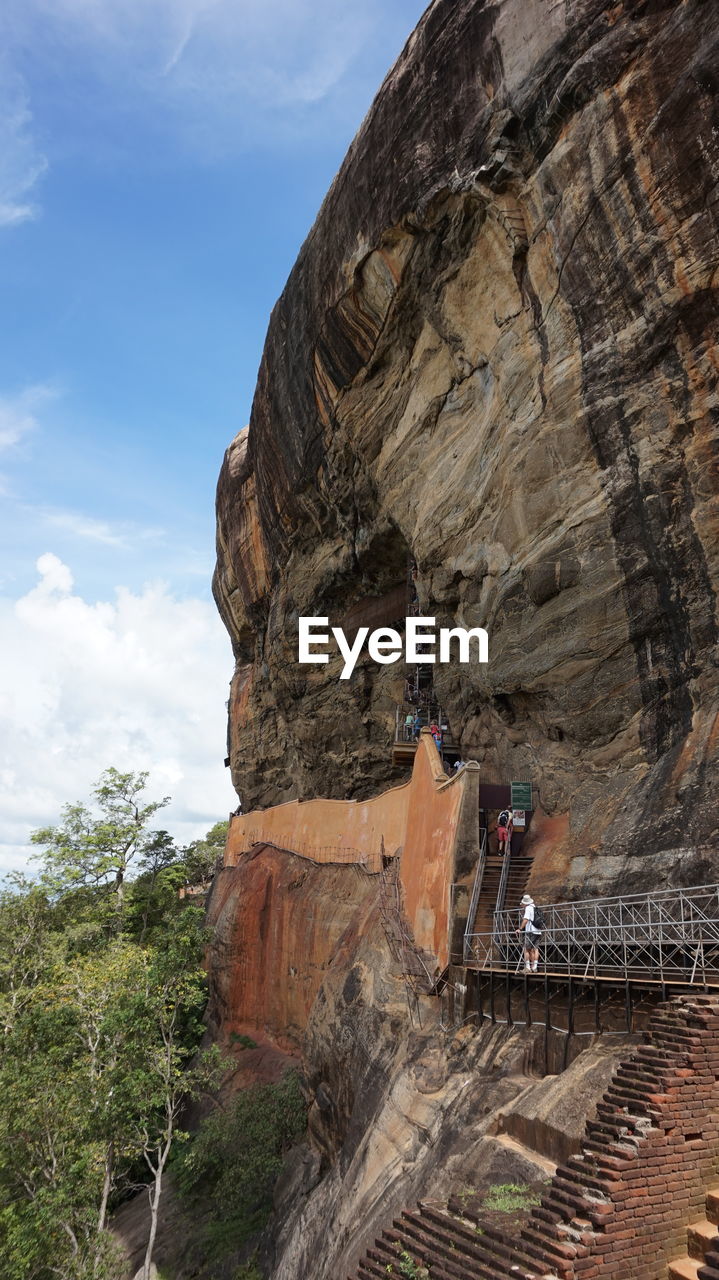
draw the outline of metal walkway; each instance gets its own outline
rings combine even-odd
[[[678,983],[684,986],[719,987],[719,884],[612,898],[602,898],[540,906],[547,927],[540,940],[539,974],[621,982],[640,979],[660,984]],[[520,974],[524,969],[523,940],[518,928],[520,922],[518,911],[495,912],[492,933],[468,933],[465,937],[464,962],[467,967],[494,973]]]

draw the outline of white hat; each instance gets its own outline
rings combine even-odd
[[[522,897],[520,905],[528,905],[533,903],[533,898],[528,894],[526,894]]]

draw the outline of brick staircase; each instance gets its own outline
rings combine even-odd
[[[687,1254],[669,1264],[668,1273],[668,1280],[719,1280],[719,1187],[707,1193],[705,1208],[705,1217],[694,1222],[687,1228]]]
[[[399,1259],[403,1250],[428,1269],[432,1280],[640,1280],[719,1280],[719,1241],[713,1230],[719,1220],[719,1190],[706,1192],[719,1177],[719,995],[679,996],[654,1013],[645,1043],[620,1065],[587,1125],[581,1150],[559,1166],[541,1200],[524,1223],[503,1228],[487,1222],[479,1209],[452,1199],[447,1207],[425,1202],[398,1217],[360,1262],[355,1280],[403,1275]],[[688,1246],[687,1256],[671,1262]]]

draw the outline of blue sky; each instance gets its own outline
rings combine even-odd
[[[0,867],[22,860],[27,830],[55,818],[60,804],[87,794],[101,767],[159,768],[159,790],[173,785],[184,794],[166,820],[182,834],[194,833],[232,803],[221,757],[224,753],[224,700],[231,671],[230,649],[210,603],[209,585],[214,556],[214,488],[224,448],[247,419],[269,314],[334,174],[375,93],[425,6],[412,0],[53,0],[5,0],[0,17],[0,497],[0,621],[3,657],[0,686],[0,793],[13,798],[0,816]],[[184,689],[173,712],[172,690],[180,680]]]

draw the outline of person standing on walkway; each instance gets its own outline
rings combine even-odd
[[[524,948],[525,972],[536,972],[538,967],[539,955],[538,945],[541,938],[541,931],[535,926],[535,905],[531,895],[525,894],[520,901],[523,913],[523,920],[518,932],[524,934]]]

